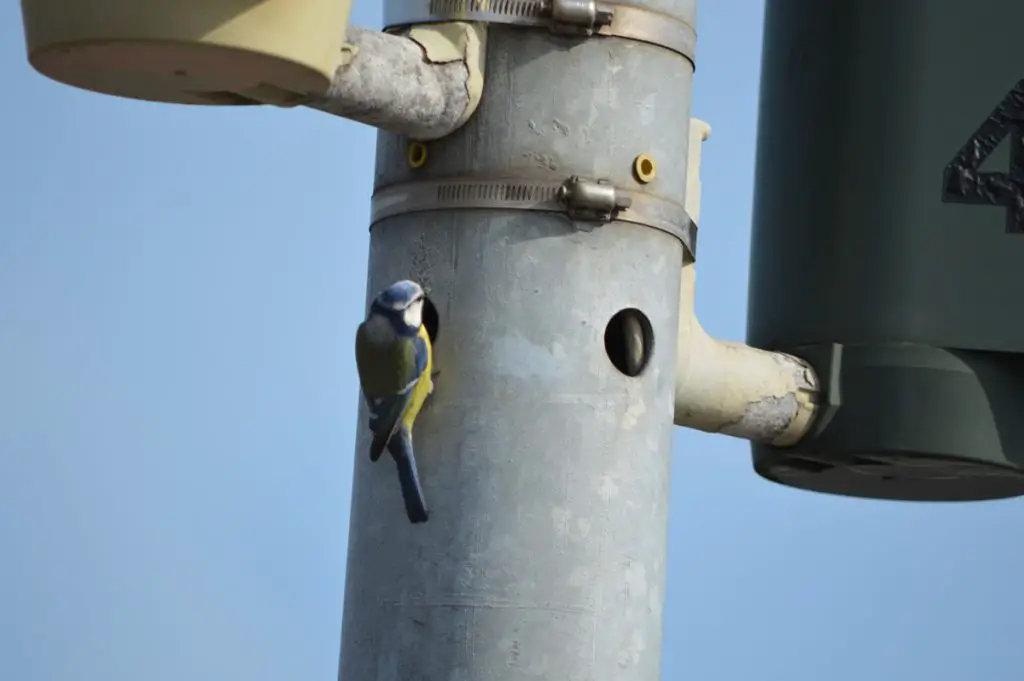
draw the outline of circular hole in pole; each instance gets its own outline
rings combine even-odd
[[[646,367],[652,355],[654,342],[653,329],[649,319],[639,309],[627,308],[616,313],[611,319],[606,327],[604,338],[605,349],[612,364],[622,373],[631,377],[639,376]]]
[[[439,333],[439,314],[437,308],[429,297],[424,296],[422,314],[422,323],[426,330],[432,344],[435,343]]]

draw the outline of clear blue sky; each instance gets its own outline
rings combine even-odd
[[[25,61],[18,4],[0,2],[0,77],[5,93],[0,164],[4,216],[0,230],[0,679],[7,681],[328,681],[336,678],[357,395],[351,340],[363,310],[374,131],[309,110],[191,108],[116,100],[59,86],[32,72]],[[744,442],[679,430],[675,442],[663,677],[674,680],[899,681],[1020,681],[1024,676],[1024,591],[1014,585],[1024,570],[1024,500],[943,506],[861,501],[788,490],[756,477]],[[698,310],[710,332],[743,338],[762,6],[757,0],[708,0],[702,6],[695,113],[715,128],[705,150]],[[360,1],[353,21],[379,27],[377,2]]]

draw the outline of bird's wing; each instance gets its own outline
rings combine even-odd
[[[376,461],[381,455],[400,424],[402,415],[408,405],[415,387],[427,366],[428,352],[425,342],[419,337],[407,345],[408,350],[403,360],[402,378],[404,383],[397,393],[384,397],[367,399],[370,414],[369,427],[373,434],[370,450],[370,461]]]
[[[423,375],[428,363],[428,350],[427,343],[421,336],[417,335],[413,343],[415,374],[417,379]]]

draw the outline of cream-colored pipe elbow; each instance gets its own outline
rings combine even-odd
[[[353,26],[348,29],[345,56],[326,95],[311,102],[306,106],[419,140],[428,141],[447,136],[464,125],[478,108],[483,92],[487,29],[486,24],[475,22],[444,22],[411,27],[397,34],[375,31]]]
[[[788,446],[797,443],[810,428],[815,413],[819,384],[815,373],[806,362],[790,355],[756,349],[742,343],[718,340],[707,334],[696,317],[694,307],[696,276],[695,263],[687,262],[683,268],[680,289],[680,322],[677,345],[677,370],[675,396],[675,424],[708,432],[720,433],[777,446]],[[699,224],[701,187],[700,178],[701,146],[710,135],[710,125],[692,118],[690,131],[687,197],[687,211],[695,222]]]

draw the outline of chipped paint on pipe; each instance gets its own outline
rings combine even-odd
[[[675,424],[708,432],[720,433],[777,446],[795,445],[807,432],[815,415],[819,383],[813,369],[803,360],[786,354],[761,350],[742,343],[715,339],[704,330],[696,316],[694,306],[696,278],[695,263],[689,262],[683,266],[680,288],[680,324],[677,345],[678,356],[675,395]],[[700,176],[701,145],[710,135],[710,126],[702,120],[691,119],[686,207],[692,219],[699,224],[701,191]]]
[[[483,88],[487,28],[482,24],[471,22],[449,22],[414,27],[399,34],[386,33],[353,26],[348,29],[344,58],[326,95],[308,103],[309,107],[418,140],[434,140],[450,134],[467,122],[479,104]]]

